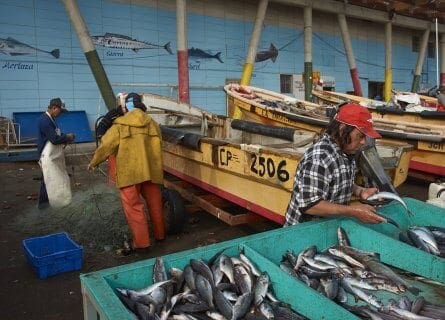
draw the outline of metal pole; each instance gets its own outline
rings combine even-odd
[[[440,64],[440,86],[445,86],[445,33],[442,33],[440,39]]]
[[[177,14],[177,39],[178,75],[178,98],[180,102],[188,103],[190,102],[189,87],[188,56],[187,39],[187,19],[186,4],[186,0],[176,0]]]
[[[72,25],[75,30],[88,63],[92,71],[92,72],[108,110],[113,110],[116,106],[116,102],[112,87],[109,82],[105,71],[92,41],[87,27],[83,19],[78,6],[76,0],[62,0]]]
[[[261,34],[262,25],[265,18],[266,13],[268,4],[268,0],[260,0],[258,6],[257,13],[254,25],[254,28],[251,36],[248,50],[245,63],[243,68],[242,75],[240,83],[242,85],[249,85],[251,80],[258,45]]]
[[[337,16],[341,32],[345,50],[347,58],[349,65],[352,82],[354,90],[354,94],[358,96],[362,96],[362,91],[355,60],[349,32],[345,14],[338,14]]]
[[[435,49],[436,57],[436,80],[437,88],[441,87],[440,86],[439,79],[439,60],[438,53],[439,55],[438,48],[438,26],[437,17],[435,20],[435,27],[436,35],[435,33],[436,39],[436,51]]]
[[[384,97],[384,101],[388,102],[391,98],[392,82],[392,22],[388,21],[385,26],[385,76]]]
[[[425,54],[427,49],[429,36],[430,34],[430,28],[429,28],[424,31],[422,38],[421,46],[419,51],[418,58],[415,71],[412,85],[411,92],[417,92],[419,88],[419,86],[423,64],[425,58]]]
[[[305,6],[304,9],[304,75],[305,97],[305,101],[312,101],[312,89],[313,85],[312,76],[313,69],[312,60],[312,6]]]

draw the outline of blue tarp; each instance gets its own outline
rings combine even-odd
[[[62,132],[67,133],[71,132],[75,134],[75,142],[77,143],[94,141],[94,140],[85,111],[69,111],[60,115],[56,120]],[[14,122],[20,124],[20,135],[22,143],[37,143],[37,121],[42,112],[13,112],[13,118]]]

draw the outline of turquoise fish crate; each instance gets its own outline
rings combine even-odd
[[[308,222],[292,227],[282,228],[207,246],[162,256],[166,269],[173,267],[182,269],[193,258],[209,259],[221,250],[228,256],[236,256],[241,249],[259,269],[268,273],[276,296],[280,300],[290,304],[293,310],[311,319],[355,320],[359,318],[350,312],[281,270],[279,264],[286,250],[300,251],[314,244],[321,250],[337,243],[337,230],[340,226],[346,230],[354,247],[365,250],[380,252],[381,261],[396,268],[411,272],[433,280],[445,283],[445,260],[409,246],[383,234],[368,228],[352,219],[325,219],[318,221]],[[134,317],[120,301],[115,292],[116,288],[140,289],[152,284],[152,275],[155,259],[149,259],[130,264],[80,275],[82,289],[84,320],[107,319],[133,319]],[[427,284],[415,281],[414,285],[422,290],[422,295],[431,303],[445,304],[445,298],[439,295]],[[387,302],[390,296],[380,297]]]
[[[403,199],[412,215],[408,214],[404,207],[397,201],[393,201],[386,205],[378,209],[378,211],[386,216],[391,218],[399,224],[401,228],[405,230],[410,227],[415,226],[426,226],[431,225],[445,228],[445,209],[411,198],[407,197]],[[398,237],[400,230],[390,224],[382,223],[383,224],[372,225],[368,225],[368,227],[393,238],[398,239]]]
[[[74,242],[67,233],[59,233],[49,235],[25,239],[22,244],[27,259],[29,263],[37,273],[40,279],[45,279],[50,276],[74,270],[80,270],[82,265],[82,256],[83,248]]]

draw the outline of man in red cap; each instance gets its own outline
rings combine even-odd
[[[373,138],[381,138],[380,134],[374,130],[371,114],[366,108],[357,104],[349,103],[342,106],[335,117],[327,127],[320,140],[306,151],[297,168],[290,202],[286,214],[286,225],[293,225],[309,219],[313,216],[324,217],[334,217],[339,216],[354,217],[365,223],[378,223],[387,221],[374,213],[374,208],[370,205],[359,203],[350,203],[352,195],[365,199],[378,192],[377,188],[364,188],[355,184],[356,165],[355,154],[366,142],[366,137]]]

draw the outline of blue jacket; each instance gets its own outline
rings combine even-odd
[[[57,145],[58,144],[63,144],[68,142],[69,140],[65,134],[61,133],[58,135],[56,131],[58,127],[55,121],[51,119],[47,113],[43,113],[38,120],[38,152],[40,156],[45,145],[48,140],[52,143]]]

